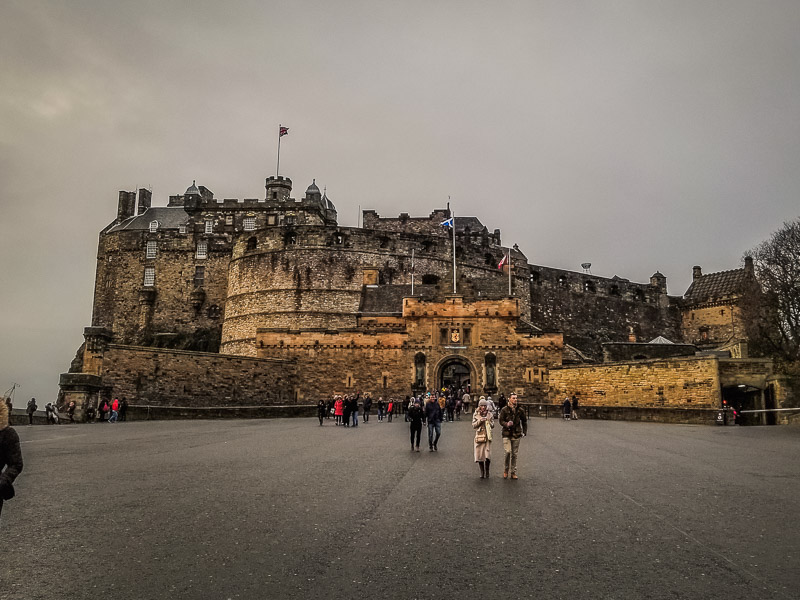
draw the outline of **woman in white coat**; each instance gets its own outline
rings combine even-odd
[[[477,409],[473,414],[472,426],[475,431],[474,450],[475,461],[479,464],[481,472],[480,478],[489,478],[489,472],[491,453],[492,431],[494,424],[494,416],[489,410],[488,403],[484,397],[481,397]]]

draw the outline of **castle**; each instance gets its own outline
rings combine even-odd
[[[264,199],[217,200],[209,189],[193,184],[182,195],[170,196],[167,207],[152,207],[150,191],[120,192],[116,219],[100,233],[92,321],[69,372],[61,375],[61,399],[76,399],[79,407],[118,395],[152,412],[205,410],[204,414],[275,414],[276,407],[306,406],[334,392],[370,391],[374,396],[397,397],[450,385],[463,386],[476,393],[518,392],[527,402],[549,405],[565,394],[581,393],[584,406],[596,406],[599,412],[636,408],[653,418],[706,422],[725,397],[740,406],[770,406],[781,400],[769,361],[748,359],[738,303],[745,288],[755,282],[751,260],[741,269],[705,275],[695,266],[693,284],[682,297],[668,296],[665,276],[657,272],[644,284],[617,277],[605,278],[531,264],[517,245],[503,245],[499,229],[490,230],[477,217],[456,217],[448,228],[449,209],[437,209],[426,217],[384,217],[366,209],[361,227],[339,227],[336,206],[313,181],[301,198],[292,198],[292,180],[278,176],[266,179]],[[616,370],[633,366],[636,376],[630,382]]]

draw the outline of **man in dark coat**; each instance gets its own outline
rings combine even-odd
[[[438,451],[438,443],[441,433],[441,423],[443,419],[443,415],[441,407],[435,396],[431,395],[426,403],[424,411],[428,429],[429,447],[429,452]]]
[[[29,425],[33,425],[33,416],[35,412],[38,408],[35,398],[31,398],[27,405],[26,412],[28,416],[29,420]]]
[[[22,454],[18,435],[14,428],[9,426],[9,414],[8,407],[5,402],[0,402],[0,514],[2,510],[3,502],[11,499],[15,495],[13,483],[23,468]]]
[[[578,415],[579,401],[577,395],[573,395],[571,402],[571,420],[578,420]]]
[[[510,476],[513,480],[518,479],[516,471],[518,454],[520,441],[527,433],[527,418],[523,409],[517,405],[517,394],[512,393],[506,406],[500,411],[498,420],[502,426],[502,433],[504,452],[504,480]]]
[[[425,414],[420,404],[416,401],[412,401],[407,414],[410,426],[411,451],[420,452],[419,448],[421,435],[422,425],[425,419]]]

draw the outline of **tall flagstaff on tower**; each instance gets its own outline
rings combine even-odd
[[[279,124],[279,134],[277,154],[276,177],[280,176],[279,175],[280,153],[280,149],[281,139],[283,136],[288,134],[289,128],[283,126]]]
[[[450,208],[450,201],[449,203],[450,196],[448,196],[447,210],[450,217],[440,224],[445,227],[450,227],[452,231],[452,242],[453,264],[453,294],[457,294],[456,277],[456,246],[455,223],[454,215]]]

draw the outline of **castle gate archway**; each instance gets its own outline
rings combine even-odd
[[[442,388],[450,387],[452,384],[456,388],[462,387],[466,390],[471,390],[474,370],[468,360],[459,356],[453,356],[442,360],[438,366],[435,380],[436,382],[436,388],[439,392]]]

